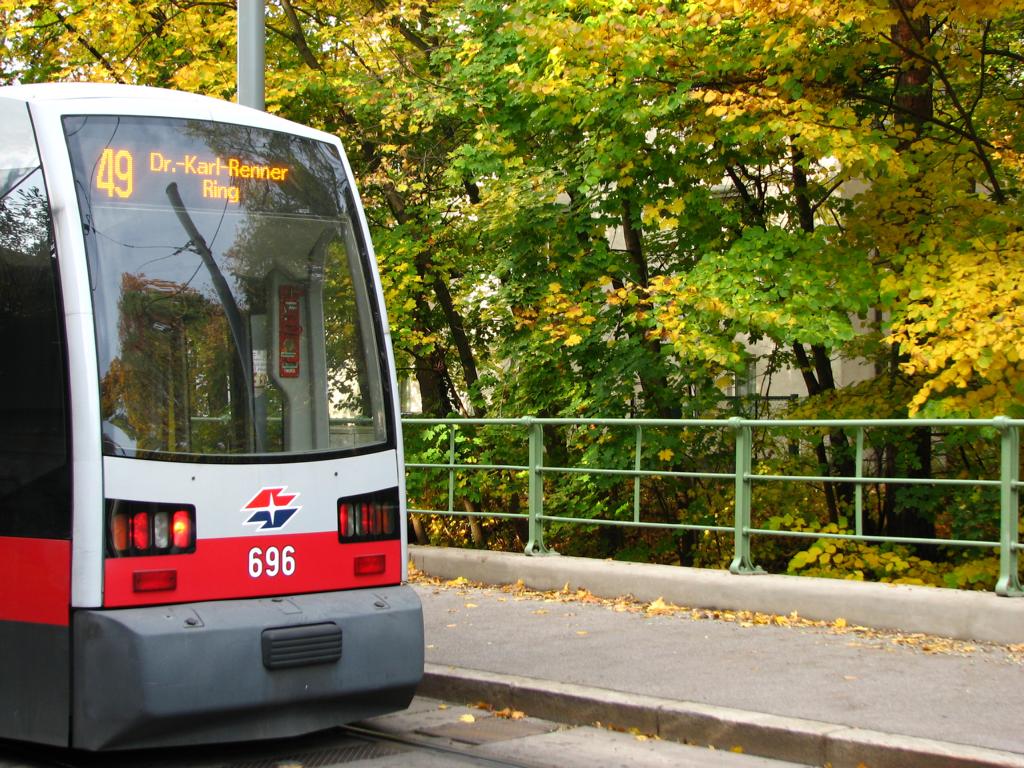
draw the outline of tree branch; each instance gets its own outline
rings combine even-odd
[[[281,4],[292,31],[292,35],[284,35],[295,44],[304,62],[312,69],[319,71],[323,71],[322,65],[309,47],[300,22],[290,0],[281,0]]]
[[[943,84],[947,96],[964,124],[967,138],[974,146],[976,155],[982,163],[991,188],[993,199],[1001,205],[1007,201],[986,149],[987,142],[983,141],[973,123],[972,113],[964,107],[959,98],[956,90],[947,73],[938,60],[926,55],[924,51],[927,41],[923,39],[918,28],[913,22],[905,6],[905,0],[894,0],[894,4],[917,45],[916,49],[902,43],[894,37],[888,39],[907,55],[926,63]]]
[[[744,182],[740,179],[738,174],[733,166],[727,166],[726,169],[727,174],[739,193],[741,198],[748,209],[753,215],[757,224],[763,229],[767,230],[767,225],[765,221],[763,211],[755,200],[751,195]]]
[[[1024,63],[1024,55],[1008,49],[999,49],[987,47],[983,44],[981,51],[984,54],[1006,58],[1022,63]]]
[[[52,11],[64,27],[75,36],[77,40],[112,76],[117,83],[123,84],[125,82],[115,69],[111,62],[83,36],[71,22],[57,8],[53,8]]]
[[[421,36],[415,32],[402,20],[398,14],[393,14],[388,22],[397,29],[407,41],[423,53],[430,53],[436,46],[429,43]],[[383,12],[387,10],[387,4],[385,0],[373,0],[374,7],[379,11]]]

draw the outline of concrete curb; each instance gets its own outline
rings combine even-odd
[[[596,723],[653,734],[670,740],[725,749],[741,748],[744,753],[799,763],[836,768],[907,768],[915,765],[930,768],[1024,768],[1024,755],[970,746],[854,728],[836,724],[785,717],[690,702],[683,702],[570,684],[427,663],[418,694],[456,702],[485,702],[497,708],[513,707],[535,717],[573,725],[592,725]]]
[[[428,575],[448,579],[460,577],[488,584],[513,584],[520,580],[531,589],[543,590],[584,588],[599,597],[612,598],[628,594],[644,602],[660,598],[680,606],[724,610],[745,610],[786,616],[794,611],[806,619],[831,621],[842,616],[849,624],[981,642],[1005,644],[1024,643],[1024,599],[1003,598],[992,593],[766,574],[739,576],[723,571],[556,556],[527,556],[522,554],[410,545],[410,557],[417,568]]]

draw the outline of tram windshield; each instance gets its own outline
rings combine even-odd
[[[63,119],[85,233],[95,313],[105,454],[169,459],[182,454],[216,457],[369,449],[389,440],[378,309],[370,286],[368,252],[355,219],[353,193],[339,155],[332,145],[285,133],[208,121],[126,116],[74,116]]]

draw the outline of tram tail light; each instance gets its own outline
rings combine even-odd
[[[126,554],[129,548],[129,521],[128,514],[114,514],[110,520],[109,526],[110,532],[110,542],[115,554]]]
[[[398,522],[399,511],[398,488],[393,488],[382,491],[339,499],[337,503],[339,540],[343,543],[366,541],[373,541],[399,538],[400,530]]]
[[[339,524],[339,534],[341,539],[344,540],[354,536],[356,531],[355,522],[356,510],[355,505],[343,500],[338,502]]]
[[[174,548],[181,550],[187,550],[194,544],[193,533],[193,522],[191,512],[187,509],[179,509],[174,512],[172,522],[172,544]]]
[[[131,537],[132,547],[140,553],[147,553],[150,547],[150,516],[148,512],[143,511],[141,512],[135,512],[131,517]]]
[[[363,576],[376,575],[384,573],[386,569],[386,556],[382,554],[358,556],[354,559],[354,571],[356,576]]]
[[[164,569],[166,570],[137,571],[132,574],[132,586],[134,592],[172,591],[177,588],[177,571],[173,569]]]
[[[107,557],[116,557],[177,554],[189,553],[195,551],[195,506],[185,505],[108,499],[106,503],[107,539]]]

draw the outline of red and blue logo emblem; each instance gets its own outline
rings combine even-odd
[[[293,503],[300,493],[285,493],[287,486],[279,487],[262,488],[253,498],[242,507],[242,512],[251,512],[250,516],[245,521],[245,525],[257,525],[257,531],[279,530],[284,527],[302,507]]]

